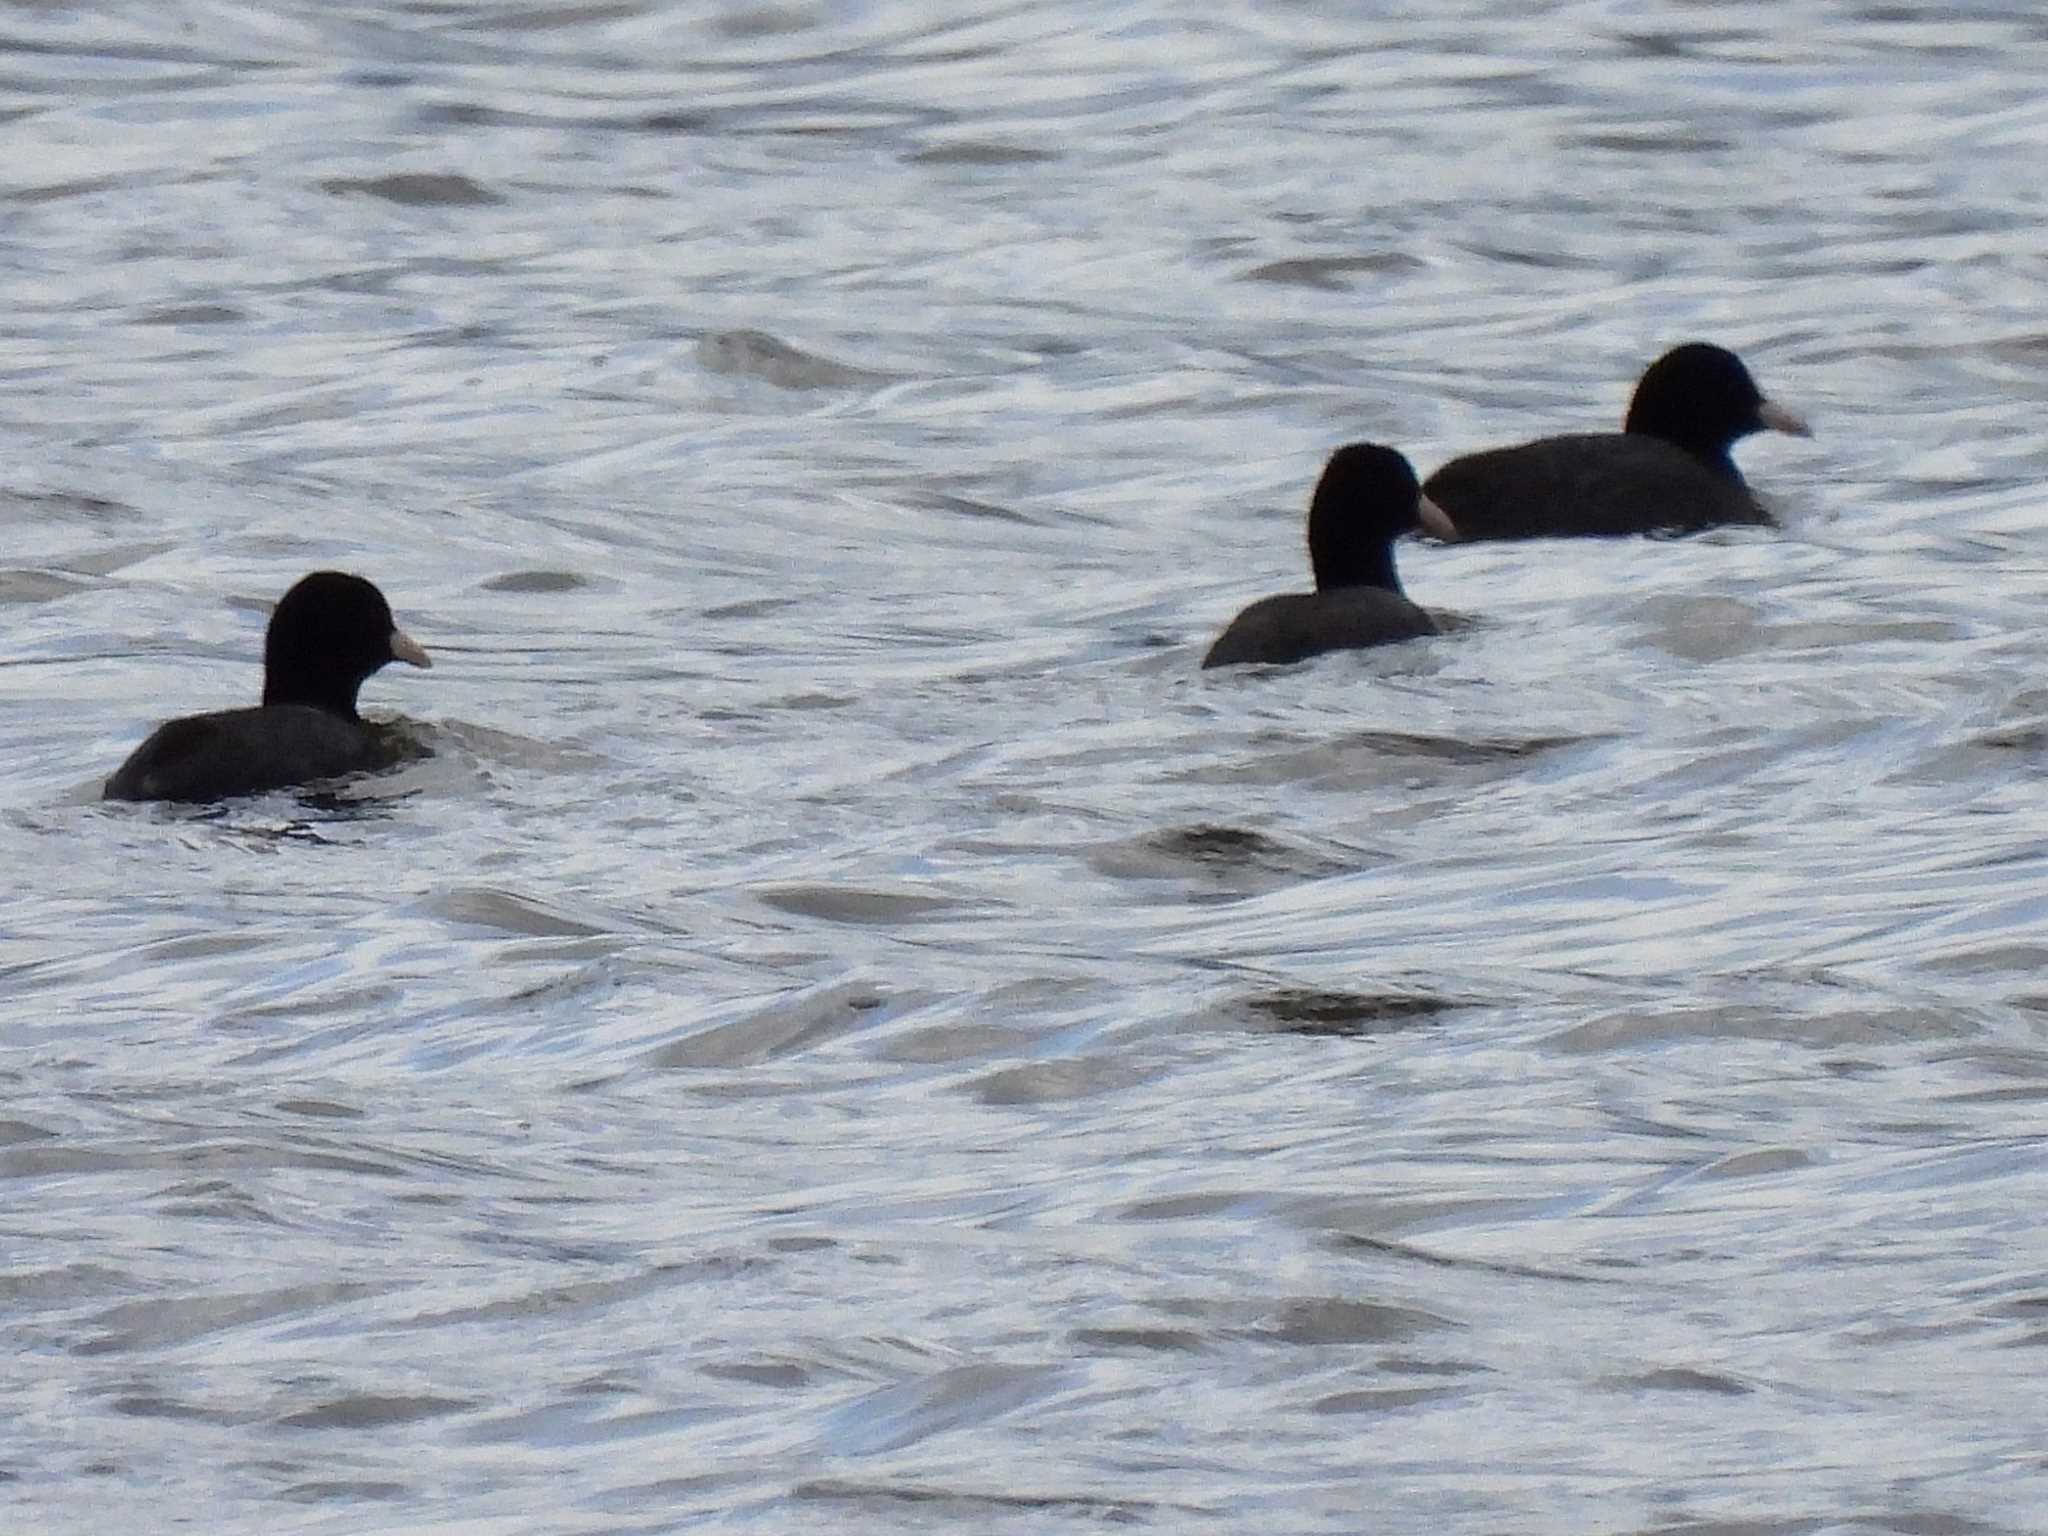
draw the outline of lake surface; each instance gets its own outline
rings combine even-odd
[[[1390,7],[1103,5],[264,3],[10,7],[0,22],[1,442],[0,858],[12,875],[0,917],[0,1513],[16,1532],[596,1533],[889,1531],[1999,1533],[2043,1529],[2048,1205],[2048,22],[2036,6],[1656,3]],[[1410,593],[1475,621],[1454,635],[1282,669],[1198,670],[1206,642],[1251,597],[1303,586],[1302,508],[1330,447],[1380,438],[1418,463],[1541,432],[1613,427],[1645,362],[1694,336],[1730,344],[1817,436],[1748,440],[1738,457],[1787,525],[1680,540],[1404,548]],[[377,675],[365,705],[420,723],[434,758],[336,797],[270,796],[206,810],[99,805],[98,784],[157,719],[254,700],[266,604],[318,566],[371,575],[437,666]]]

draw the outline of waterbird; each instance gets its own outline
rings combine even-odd
[[[426,651],[397,625],[384,594],[366,578],[336,571],[317,571],[298,580],[277,604],[266,629],[261,705],[182,717],[158,726],[105,783],[105,799],[201,802],[293,786],[388,766],[417,752],[395,728],[361,720],[355,702],[366,678],[393,660],[428,669],[432,663]]]
[[[1465,541],[1565,536],[1607,536],[1690,531],[1726,524],[1773,525],[1775,520],[1750,491],[1731,458],[1731,447],[1742,437],[1765,429],[1811,437],[1806,420],[1763,395],[1740,359],[1726,348],[1694,341],[1668,351],[1648,368],[1635,389],[1621,433],[1559,435],[1452,459],[1429,477],[1422,489],[1452,517]]]
[[[1439,632],[1435,619],[1405,596],[1396,572],[1392,544],[1399,535],[1420,528],[1451,541],[1461,532],[1432,499],[1422,493],[1409,460],[1397,450],[1380,444],[1358,443],[1339,448],[1329,458],[1313,494],[1307,519],[1307,538],[1316,591],[1265,597],[1242,610],[1208,649],[1203,668],[1250,663],[1293,663],[1327,651],[1375,646]]]

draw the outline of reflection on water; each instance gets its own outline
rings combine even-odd
[[[1293,7],[1033,6],[964,19],[909,5],[15,8],[0,39],[7,360],[0,849],[17,876],[0,935],[8,1419],[0,1475],[23,1529],[94,1532],[156,1506],[222,1531],[1087,1529],[1494,1530],[2032,1530],[2045,1491],[2025,1362],[2042,1337],[2048,927],[2040,206],[2048,27],[2028,8],[1552,4],[1347,17]],[[1406,550],[1411,586],[1467,622],[1434,639],[1252,676],[1201,675],[1202,648],[1244,601],[1299,581],[1305,491],[1332,444],[1383,438],[1419,465],[1536,432],[1611,429],[1644,362],[1695,335],[1736,347],[1820,436],[1745,444],[1743,466],[1788,526],[1667,541]],[[254,696],[265,602],[303,570],[334,564],[378,580],[438,665],[364,702],[422,723],[436,755],[374,784],[205,809],[101,806],[97,786],[155,720]]]

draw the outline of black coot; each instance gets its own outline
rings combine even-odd
[[[1429,478],[1423,489],[1452,516],[1464,540],[1686,532],[1724,524],[1771,524],[1774,520],[1750,493],[1729,454],[1736,439],[1766,429],[1809,437],[1810,429],[1800,417],[1763,397],[1742,362],[1725,348],[1692,342],[1669,351],[1645,372],[1633,395],[1622,433],[1562,435],[1453,459]]]
[[[371,582],[354,575],[324,570],[303,577],[280,600],[267,626],[262,706],[178,718],[157,727],[105,784],[107,799],[205,801],[297,785],[391,765],[410,754],[398,732],[360,720],[356,708],[357,691],[368,676],[395,659],[423,668],[432,665],[425,651],[397,627],[383,594]]]
[[[1247,663],[1293,663],[1330,650],[1369,647],[1438,632],[1430,615],[1402,594],[1390,544],[1403,533],[1422,527],[1444,539],[1459,538],[1459,530],[1419,488],[1410,462],[1397,450],[1374,444],[1352,444],[1334,452],[1315,489],[1308,518],[1308,545],[1317,591],[1268,597],[1249,606],[1232,621],[1204,656],[1204,668]]]

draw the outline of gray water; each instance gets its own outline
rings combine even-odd
[[[258,2],[10,7],[2,18],[0,856],[11,876],[0,918],[0,1524],[14,1532],[1262,1531],[1999,1533],[2048,1529],[2040,1347],[2048,1343],[2048,492],[2048,24],[2033,5],[1514,3],[1350,17],[1303,4],[686,5]],[[1410,593],[1476,622],[1452,635],[1284,670],[1199,671],[1204,644],[1244,601],[1304,584],[1301,510],[1329,447],[1381,438],[1421,465],[1535,432],[1610,428],[1649,357],[1696,335],[1729,344],[1818,434],[1740,449],[1787,526],[1670,541],[1406,549]],[[253,700],[266,603],[316,566],[372,575],[437,665],[373,678],[365,703],[419,723],[436,756],[335,798],[263,797],[208,811],[96,804],[98,782],[159,718]]]

